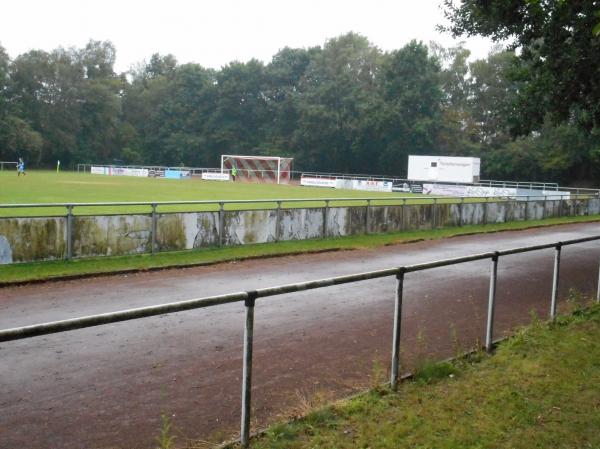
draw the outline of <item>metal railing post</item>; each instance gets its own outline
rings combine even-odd
[[[277,201],[276,221],[275,240],[275,241],[279,241],[281,236],[281,230],[280,232],[281,222],[281,206],[282,202],[281,201]]]
[[[433,199],[432,222],[432,229],[434,230],[436,229],[436,225],[437,205],[437,198],[435,198]]]
[[[219,247],[223,246],[224,241],[223,237],[224,229],[224,203],[220,201],[219,206],[219,233],[218,231],[219,237]]]
[[[559,218],[562,217],[562,211],[563,199],[562,195],[559,195],[558,198],[559,205],[558,210],[558,216]]]
[[[488,205],[489,197],[485,197],[484,209],[483,214],[483,224],[486,225],[488,220]]]
[[[557,302],[559,283],[559,277],[560,261],[562,242],[558,242],[555,247],[555,255],[554,262],[553,275],[552,294],[551,301],[550,318],[555,320],[557,307]]]
[[[152,207],[151,222],[151,253],[153,256],[156,252],[157,234],[157,215],[156,211],[157,205],[153,203],[151,206]]]
[[[391,374],[390,387],[392,391],[397,391],[399,379],[399,370],[400,348],[402,308],[403,292],[403,286],[405,271],[404,267],[402,267],[396,276],[397,281],[396,286],[396,292],[394,313],[393,336],[392,357]]]
[[[459,204],[459,227],[462,227],[463,223],[463,207],[465,199],[464,195],[462,198],[461,196],[461,201]]]
[[[329,200],[325,200],[325,206],[323,209],[323,231],[322,229],[323,238],[326,238],[328,229],[327,223],[329,214]]]
[[[243,358],[242,389],[241,429],[240,440],[242,447],[248,447],[249,443],[251,410],[251,391],[252,369],[253,341],[254,309],[257,295],[255,291],[250,291],[245,302],[245,310],[246,308],[245,320]]]
[[[66,259],[71,261],[73,253],[73,205],[67,205],[66,227],[66,231],[67,235],[66,236],[67,244]]]
[[[542,219],[545,219],[546,217],[547,198],[547,197],[545,194],[543,197],[543,204]]]
[[[402,201],[401,212],[401,222],[400,231],[404,231],[406,227],[405,224],[406,216],[405,211],[406,213],[406,199],[405,197]]]
[[[497,278],[497,272],[499,256],[497,251],[492,257],[489,288],[488,303],[488,310],[487,319],[486,334],[485,347],[487,352],[491,352],[493,348],[493,330],[495,306],[495,302]]]
[[[365,226],[365,234],[369,234],[370,232],[370,228],[371,216],[370,218],[371,210],[371,201],[369,198],[367,201],[366,211]]]

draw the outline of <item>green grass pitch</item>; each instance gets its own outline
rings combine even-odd
[[[191,200],[252,200],[342,198],[389,198],[410,195],[402,193],[387,193],[303,187],[296,185],[284,185],[237,182],[203,181],[198,178],[180,180],[118,176],[93,175],[88,173],[37,171],[28,171],[26,176],[17,177],[16,171],[6,169],[0,173],[0,204],[118,202],[186,201]],[[150,211],[150,206],[116,206],[111,207],[75,207],[74,214],[138,212],[146,213]],[[64,215],[66,208],[0,209],[0,216]],[[177,206],[160,206],[159,211],[217,210],[219,205],[204,205],[200,206],[181,205]],[[242,204],[225,205],[225,209],[274,208],[276,203]],[[282,207],[321,207],[324,202],[309,202],[283,203]],[[357,201],[332,203],[332,205],[353,205],[366,203]]]

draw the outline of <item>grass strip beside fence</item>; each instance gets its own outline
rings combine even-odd
[[[429,365],[426,373],[417,372],[412,380],[403,383],[397,393],[392,393],[386,388],[377,389],[354,398],[314,410],[298,421],[273,426],[250,444],[254,449],[349,448],[371,448],[386,449],[409,448],[442,448],[446,449],[485,448],[529,449],[534,448],[600,448],[600,442],[600,339],[600,305],[558,318],[554,324],[536,321],[498,346],[495,356],[479,354],[472,358]]]
[[[478,225],[384,234],[378,234],[260,244],[159,253],[153,256],[148,254],[125,256],[86,258],[69,261],[50,261],[31,263],[19,263],[7,265],[0,265],[0,285],[5,284],[30,282],[107,274],[202,265],[258,258],[341,250],[375,248],[419,240],[438,239],[471,234],[512,230],[520,230],[542,226],[595,221],[600,220],[600,216],[571,217],[555,218],[545,220]]]

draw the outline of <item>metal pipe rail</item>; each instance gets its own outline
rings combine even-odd
[[[0,331],[0,342],[15,340],[108,324],[148,317],[236,302],[246,301],[251,296],[256,299],[361,281],[396,275],[401,272],[406,273],[420,271],[452,265],[491,258],[495,255],[502,256],[553,248],[559,245],[564,246],[599,240],[600,236],[593,236],[561,242],[482,253],[430,262],[355,274],[265,288],[249,291],[200,298],[183,301],[89,316],[3,330]]]
[[[84,207],[129,206],[150,206],[187,205],[210,205],[243,204],[282,203],[315,202],[321,203],[362,201],[366,202],[381,201],[385,202],[394,201],[399,201],[406,202],[411,201],[432,200],[436,201],[445,200],[449,203],[454,200],[458,203],[467,200],[484,200],[481,202],[490,202],[490,200],[508,201],[521,199],[532,200],[547,200],[558,195],[515,195],[508,198],[500,198],[485,196],[425,196],[353,197],[343,197],[337,198],[333,197],[321,198],[291,198],[285,199],[281,198],[246,200],[192,200],[170,201],[147,201],[125,202],[84,202],[56,203],[6,203],[0,204],[0,208],[6,209],[17,208]],[[589,198],[592,194],[582,194],[568,199],[577,199],[581,196]],[[600,193],[596,192],[594,196],[600,196]],[[552,199],[552,201],[559,201],[562,199]]]
[[[2,330],[0,332],[0,342],[18,340],[79,329],[154,316],[244,301],[246,313],[244,337],[243,374],[242,383],[241,442],[244,447],[249,445],[250,425],[254,310],[256,299],[350,283],[387,277],[395,275],[397,280],[395,300],[390,387],[395,391],[399,381],[399,363],[402,305],[404,277],[408,273],[488,259],[492,260],[486,327],[485,349],[489,351],[493,350],[493,332],[497,270],[499,258],[504,256],[555,248],[555,257],[550,312],[550,316],[553,320],[556,315],[560,255],[562,247],[600,240],[600,235],[564,241],[488,252],[355,274],[327,278],[319,280],[297,283],[176,302],[52,322]],[[600,268],[598,273],[598,287],[596,301],[600,303]]]

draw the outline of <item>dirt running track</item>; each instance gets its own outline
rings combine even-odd
[[[239,303],[0,344],[0,447],[4,449],[22,448],[155,448],[162,413],[172,417],[179,445],[190,439],[217,441],[236,435],[239,421],[242,338],[244,307]],[[253,406],[256,427],[274,419],[293,415],[295,406],[306,403],[314,396],[339,397],[385,379],[390,364],[394,277],[258,300],[256,310]],[[600,233],[599,223],[456,238],[376,249],[270,259],[213,266],[0,289],[0,329],[116,310],[358,272],[518,246],[545,243]],[[402,340],[404,367],[426,357],[451,355],[483,339],[490,261],[481,261],[406,275]],[[495,335],[500,336],[511,326],[529,321],[532,310],[545,317],[549,308],[553,250],[500,258]],[[563,301],[572,286],[585,293],[594,292],[600,253],[600,242],[563,248],[560,295]]]

